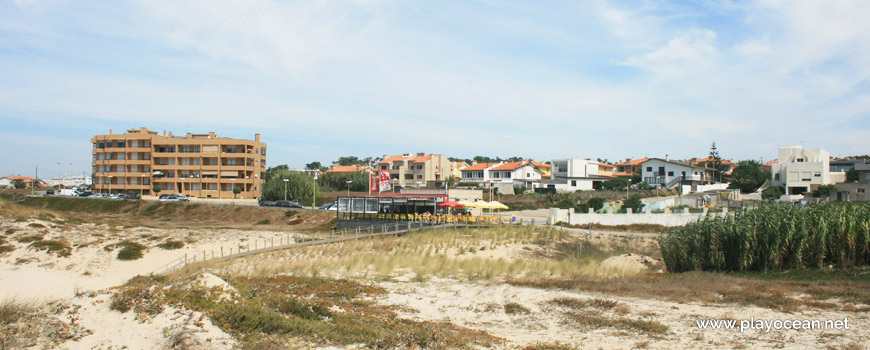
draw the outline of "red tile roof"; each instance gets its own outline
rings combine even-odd
[[[709,157],[704,157],[706,158],[697,159],[697,160],[692,163],[696,165],[697,165],[701,163],[707,163],[713,160]],[[721,159],[721,164],[726,165],[733,164],[731,161],[723,159]]]
[[[330,173],[330,172],[334,173],[355,172],[360,171],[371,170],[369,166],[352,165],[346,166],[334,165],[328,170],[324,173]]]
[[[634,160],[630,160],[626,162],[620,162],[613,165],[615,166],[619,166],[634,165],[638,165],[650,159],[645,157],[645,158],[636,159]]]
[[[389,157],[378,162],[378,164],[386,164],[395,161],[399,161],[404,160],[407,158],[401,155],[395,155],[390,157]]]
[[[430,159],[430,155],[426,155],[422,156],[417,156],[410,159],[409,158],[409,162],[419,163],[423,163],[429,160]]]
[[[527,164],[524,162],[511,162],[509,163],[505,163],[496,167],[491,169],[492,170],[515,170]]]
[[[498,163],[479,163],[477,164],[469,167],[461,170],[464,171],[468,171],[483,170],[497,164]]]
[[[30,177],[22,176],[14,176],[10,175],[5,177],[15,180],[33,181],[34,179]]]
[[[552,165],[541,162],[537,162],[533,161],[532,163],[536,166],[540,168],[551,168],[551,166]]]

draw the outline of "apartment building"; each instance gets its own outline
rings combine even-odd
[[[446,156],[439,154],[432,154],[418,153],[414,154],[406,153],[405,154],[389,156],[385,154],[380,162],[377,163],[377,169],[382,170],[388,170],[391,174],[391,181],[394,186],[429,186],[440,187],[444,186],[444,181],[453,174],[452,162]]]
[[[254,140],[236,139],[217,136],[213,131],[207,134],[189,134],[180,137],[164,131],[161,135],[145,128],[127,130],[124,134],[97,135],[91,139],[93,146],[93,186],[95,191],[104,192],[151,193],[153,186],[160,185],[162,194],[180,193],[190,197],[205,198],[243,198],[254,199],[260,196],[266,168],[266,144],[260,141],[260,134],[255,134]],[[242,191],[236,196],[233,192],[234,187]]]
[[[805,149],[801,146],[787,146],[779,148],[778,155],[779,164],[771,164],[772,185],[784,187],[787,195],[798,195],[813,191],[820,186],[844,182],[846,177],[845,172],[830,172],[830,153],[823,149]]]

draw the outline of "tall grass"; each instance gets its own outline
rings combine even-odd
[[[661,236],[659,241],[666,266],[670,272],[681,272],[693,270],[720,271],[764,271],[780,269],[818,268],[828,265],[851,266],[870,266],[870,205],[842,202],[830,202],[805,207],[783,204],[767,204],[755,209],[745,209],[733,215],[712,217],[672,230],[670,234]]]

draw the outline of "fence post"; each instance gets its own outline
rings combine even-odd
[[[220,250],[222,259],[224,255],[223,247],[221,245]]]
[[[255,237],[255,251],[257,248],[257,241],[258,241]]]
[[[206,252],[207,251],[203,250],[203,254],[204,256],[203,261],[205,261],[207,259]]]

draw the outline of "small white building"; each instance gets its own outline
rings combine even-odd
[[[92,178],[89,176],[67,176],[60,178],[53,178],[48,181],[48,184],[53,187],[60,185],[67,188],[72,187],[77,187],[83,185],[92,185]]]
[[[651,158],[640,164],[641,168],[641,175],[644,182],[651,186],[670,189],[682,185],[697,185],[712,182],[713,178],[714,169],[704,167],[699,165],[671,160],[668,157],[664,158]]]
[[[588,190],[599,189],[602,182],[609,178],[599,173],[599,162],[587,159],[557,159],[551,161],[551,180],[542,180],[542,187],[554,189],[560,192],[573,192],[579,190]]]
[[[516,185],[521,185],[531,189],[535,187],[534,185],[539,183],[544,173],[535,165],[530,161],[520,161],[516,162],[510,162],[495,166],[488,170],[492,182],[503,184]]]
[[[786,195],[798,195],[813,191],[820,186],[844,182],[846,178],[845,172],[830,172],[830,153],[821,148],[813,149],[805,149],[801,146],[787,146],[779,148],[779,164],[771,164],[772,185],[785,188]]]

